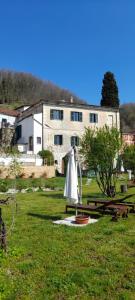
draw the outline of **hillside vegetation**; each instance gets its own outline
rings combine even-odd
[[[75,94],[68,90],[61,88],[49,81],[42,80],[30,74],[22,72],[18,72],[5,70],[0,70],[0,106],[15,107],[20,105],[29,104],[29,105],[33,104],[41,99],[43,99],[51,101],[55,100],[56,101],[61,100],[70,101],[72,95],[75,103],[87,103],[75,95]],[[120,107],[121,121],[121,128],[123,132],[131,131],[135,131],[135,103],[128,103]]]
[[[48,101],[56,100],[54,101],[65,99],[63,100],[70,101],[71,95],[74,99],[74,102],[84,103],[85,102],[71,92],[67,90],[61,88],[56,85],[55,85],[49,81],[44,81],[36,77],[31,74],[21,72],[17,72],[4,70],[0,70],[0,104],[6,105],[15,106],[26,104],[32,104],[40,100],[41,99],[50,100]]]

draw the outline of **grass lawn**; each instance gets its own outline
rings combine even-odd
[[[8,250],[7,254],[0,253],[0,299],[13,300],[48,300],[52,299],[61,300],[69,299],[84,300],[90,299],[113,300],[135,299],[135,215],[129,214],[128,219],[121,219],[117,222],[111,222],[111,216],[104,216],[98,219],[97,223],[81,228],[68,227],[60,225],[54,225],[51,221],[65,217],[64,213],[65,207],[65,202],[62,191],[53,191],[51,192],[39,192],[23,194],[21,193],[17,194],[18,206],[18,211],[15,217],[15,221],[14,230],[8,236]],[[99,189],[94,181],[88,188],[85,184],[83,190],[83,197],[85,203],[88,195],[100,195]],[[3,216],[7,224],[11,222],[10,215],[11,211],[7,206],[3,209]],[[135,189],[131,188],[127,193],[135,193]],[[130,199],[135,201],[135,195]]]

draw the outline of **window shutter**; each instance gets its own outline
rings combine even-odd
[[[63,120],[63,110],[61,110],[61,114],[60,119]]]
[[[64,144],[63,143],[63,137],[64,136],[60,135],[60,145]]]
[[[82,121],[82,113],[80,111],[79,116],[79,121],[83,122]]]
[[[95,114],[95,122],[98,123],[98,114]]]
[[[50,113],[50,118],[52,121],[53,117],[53,110],[51,108]]]

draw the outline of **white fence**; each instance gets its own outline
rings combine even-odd
[[[42,166],[42,162],[43,162],[41,158],[39,157],[41,156],[36,155],[22,154],[17,158],[18,162],[19,162],[23,165],[30,166],[28,165],[38,166]],[[9,164],[12,162],[13,158],[12,156],[6,156],[2,155],[0,158],[0,165],[5,166],[11,165]]]

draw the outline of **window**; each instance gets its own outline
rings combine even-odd
[[[77,136],[71,136],[71,146],[79,146],[79,137]]]
[[[31,135],[29,138],[29,151],[33,151],[33,137]]]
[[[16,127],[16,140],[19,140],[21,138],[22,134],[22,125],[20,125]]]
[[[90,113],[90,123],[98,123],[98,114],[92,113]]]
[[[6,127],[7,123],[7,119],[6,118],[2,118],[2,122],[0,123],[2,123],[2,127]]]
[[[54,138],[54,145],[62,145],[63,143],[63,136],[61,135],[55,135]]]
[[[50,112],[50,119],[53,120],[63,120],[63,110],[59,110],[51,109]]]
[[[82,112],[71,112],[71,121],[77,121],[82,122]]]
[[[41,137],[37,137],[37,144],[41,144]]]
[[[108,115],[108,126],[111,127],[113,126],[113,115]]]

